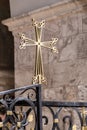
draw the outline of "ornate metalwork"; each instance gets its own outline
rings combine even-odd
[[[0,118],[1,119],[0,123],[0,128],[11,129],[9,130],[14,130],[15,128],[19,130],[23,130],[27,127],[25,126],[29,126],[30,129],[37,130],[42,130],[42,123],[41,119],[44,120],[43,128],[45,125],[45,130],[47,125],[48,126],[50,122],[50,118],[46,115],[41,113],[43,110],[44,106],[52,116],[52,123],[49,125],[52,125],[50,130],[61,130],[60,123],[61,121],[63,125],[65,130],[66,130],[65,125],[66,127],[66,123],[68,120],[68,130],[77,130],[77,125],[75,121],[74,123],[73,112],[75,112],[75,118],[76,116],[78,117],[78,121],[80,126],[79,130],[86,130],[87,128],[87,114],[86,110],[87,106],[87,102],[58,102],[46,101],[42,101],[40,97],[41,95],[41,86],[39,85],[30,85],[32,86],[27,86],[20,88],[0,92],[0,96],[9,95],[7,94],[11,95],[13,93],[17,92],[21,92],[21,94],[32,89],[34,89],[36,93],[36,99],[34,100],[30,99],[29,96],[24,97],[20,96],[12,99],[10,96],[10,98],[6,98],[0,99]],[[36,124],[31,127],[31,123]],[[62,114],[64,113],[63,117],[61,117],[61,113]],[[24,107],[28,109],[23,109]],[[2,120],[1,117],[3,118]],[[17,107],[19,108],[16,108]],[[57,109],[54,109],[55,108]]]
[[[37,120],[37,116],[35,106],[36,108],[36,103],[32,100],[31,100],[29,96],[25,97],[22,97],[21,94],[23,94],[23,93],[32,89],[35,90],[36,88],[36,91],[38,86],[39,88],[39,85],[34,85],[36,86],[28,86],[17,89],[7,90],[9,91],[0,92],[0,96],[3,96],[3,100],[2,98],[0,101],[1,106],[0,109],[0,120],[1,118],[0,124],[0,128],[4,128],[8,129],[13,130],[16,128],[17,129],[22,129],[24,130],[26,126],[30,124],[30,123],[34,121],[36,123],[35,125],[35,129],[38,129],[36,128]],[[6,95],[14,94],[16,92],[22,92],[18,95],[20,96],[12,99],[11,96],[8,100],[8,98],[4,98]],[[23,111],[23,107],[28,108],[24,110]],[[34,100],[37,101],[37,100],[38,99]],[[19,106],[18,107],[18,108],[15,107]],[[30,113],[34,112],[33,113],[33,114]],[[8,125],[9,124],[11,125]]]
[[[44,47],[50,49],[54,52],[58,53],[58,51],[55,45],[56,45],[56,44],[58,40],[58,38],[52,38],[52,39],[51,41],[47,41],[43,42],[41,40],[42,34],[42,30],[45,24],[45,20],[41,21],[42,22],[38,22],[34,20],[33,21],[33,26],[35,27],[35,31],[36,41],[28,38],[24,35],[26,34],[20,34],[21,42],[20,47],[19,45],[20,49],[24,49],[28,46],[36,46],[36,51],[35,66],[35,71],[33,79],[33,84],[41,84],[45,82],[46,84],[46,78],[44,76],[43,64],[42,57],[42,52],[41,47]]]

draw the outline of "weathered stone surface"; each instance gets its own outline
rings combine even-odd
[[[13,86],[14,88],[13,84],[14,82],[13,71],[5,70],[0,70],[0,91],[11,89]]]
[[[78,86],[78,91],[79,101],[85,101],[86,103],[87,99],[87,86],[81,85]]]
[[[87,13],[86,13],[84,13],[82,18],[83,28],[83,32],[87,32]],[[87,12],[87,8],[86,7],[86,12]]]

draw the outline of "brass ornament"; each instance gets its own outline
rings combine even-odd
[[[58,123],[59,122],[58,118],[55,118],[54,121],[54,123]]]
[[[10,130],[11,126],[11,123],[7,122],[9,123],[6,123],[6,125],[8,128]]]
[[[31,122],[32,122],[34,117],[33,116],[31,113],[28,117],[28,121]]]
[[[41,41],[42,35],[42,30],[45,24],[45,20],[43,20],[40,22],[38,22],[33,19],[33,25],[35,29],[35,32],[36,40],[33,40],[26,37],[25,34],[19,34],[20,36],[21,42],[19,48],[22,49],[26,49],[27,46],[36,46],[36,50],[35,65],[35,70],[33,78],[33,84],[40,84],[45,83],[47,82],[45,77],[44,74],[43,65],[42,56],[42,52],[41,48],[43,47],[46,48],[51,49],[52,52],[54,52],[58,53],[58,51],[55,45],[56,45],[56,44],[58,40],[58,38],[52,38],[52,39],[51,41],[47,41],[43,42]]]
[[[7,115],[12,115],[13,114],[12,111],[8,110],[7,113]]]
[[[82,130],[87,130],[86,122],[85,117],[86,119],[87,111],[85,110],[85,106],[84,108],[83,106],[82,110],[81,114],[82,112],[82,117],[83,123]]]
[[[0,128],[4,127],[3,126],[3,122],[0,122]]]
[[[21,128],[19,127],[21,127],[21,122],[17,122],[17,127]]]
[[[34,128],[30,128],[30,130],[34,130]]]
[[[77,126],[75,125],[73,125],[72,130],[77,130]]]

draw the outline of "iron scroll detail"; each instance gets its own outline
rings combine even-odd
[[[84,129],[82,128],[86,129],[87,127],[87,113],[86,115],[87,102],[62,102],[42,101],[40,97],[41,95],[41,85],[30,85],[32,86],[20,87],[22,88],[13,89],[1,92],[0,91],[0,95],[4,97],[5,94],[9,95],[13,93],[20,92],[19,97],[18,96],[15,98],[7,98],[0,99],[0,127],[1,129],[4,128],[7,130],[14,130],[15,128],[19,130],[25,130],[28,125],[28,128],[36,130],[42,130],[48,128],[50,121],[50,120],[52,116],[52,122],[50,125],[50,130],[61,130],[60,122],[62,122],[64,129],[66,130],[66,123],[68,120],[68,127],[67,125],[68,130],[77,130],[79,125],[79,130]],[[24,97],[21,95],[25,93],[24,92],[31,90],[32,88],[36,94],[36,99],[34,100],[29,97],[29,96]],[[79,124],[77,125],[74,121],[73,111],[75,113],[75,117],[79,118],[78,119]],[[48,111],[46,114],[44,111],[44,107],[46,112],[47,111]],[[61,113],[62,114],[64,113],[63,117],[61,117]],[[18,108],[18,109],[16,108],[17,106]],[[48,115],[48,112],[50,114]],[[50,115],[51,115],[50,118],[49,116]],[[4,117],[4,119],[1,118]],[[19,110],[20,107],[20,112]],[[32,125],[33,122],[33,127]]]

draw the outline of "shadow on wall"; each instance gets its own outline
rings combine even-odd
[[[9,0],[0,0],[0,91],[8,89],[13,88],[14,84],[14,72],[13,74],[14,68],[14,44],[13,40],[12,33],[8,31],[8,28],[1,23],[4,19],[6,19],[10,17],[10,13]]]
[[[0,69],[13,69],[14,61],[14,57],[13,53],[14,55],[13,51],[14,49],[13,42],[13,38],[11,32],[9,32],[6,26],[4,26],[1,22],[3,22],[1,21],[10,17],[10,13],[9,0],[0,0],[0,65]]]
[[[8,31],[7,27],[1,24],[1,21],[0,23],[0,69],[7,69],[12,70],[14,67],[14,51],[13,38],[11,32]]]

